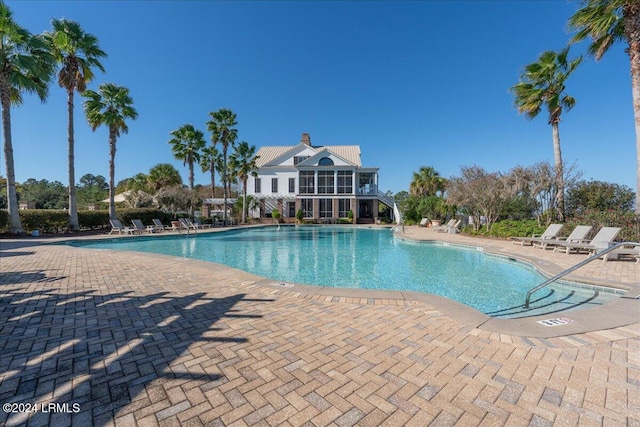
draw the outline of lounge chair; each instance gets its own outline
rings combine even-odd
[[[451,218],[446,224],[432,227],[432,230],[437,231],[448,231],[448,228],[454,224],[456,220],[454,219],[456,218]]]
[[[110,224],[111,224],[112,228],[108,235],[110,235],[115,231],[117,230],[119,234],[126,233],[130,234],[134,234],[136,230],[133,228],[126,226],[123,225],[120,220],[114,219],[116,220],[109,220]]]
[[[140,219],[133,219],[132,222],[133,225],[135,230],[140,232],[141,234],[145,231],[149,232],[147,233],[152,233],[157,232],[157,231],[153,225],[145,226]]]
[[[522,247],[526,243],[529,245],[533,245],[534,242],[538,242],[543,241],[549,239],[554,239],[559,233],[563,226],[562,224],[550,224],[544,232],[539,236],[535,235],[535,234],[530,237],[511,237],[512,243],[515,244],[521,244]]]
[[[179,218],[180,223],[182,227],[188,230],[191,229],[196,230],[199,228],[194,224],[192,223],[190,219],[186,218]]]
[[[156,230],[161,231],[165,231],[166,229],[165,225],[159,220],[161,219],[153,219],[153,224]]]
[[[621,230],[621,227],[602,227],[589,243],[573,243],[569,242],[563,243],[559,243],[554,247],[554,251],[561,250],[568,254],[573,250],[577,252],[583,251],[595,254],[609,247]]]
[[[422,218],[419,224],[417,225],[420,227],[427,227],[430,221],[428,218]]]
[[[568,237],[558,237],[550,239],[544,239],[537,241],[533,241],[533,246],[545,249],[549,247],[553,248],[556,244],[569,243],[587,243],[586,237],[592,229],[592,226],[577,225]]]
[[[436,231],[439,232],[447,232],[453,234],[457,233],[457,229],[461,222],[461,220],[457,220],[453,219],[447,225],[439,227],[437,227]]]
[[[200,228],[211,228],[211,224],[203,224],[200,219],[199,217],[194,217],[193,224]]]
[[[623,247],[614,250],[605,254],[601,256],[604,262],[611,260],[618,260],[622,257],[628,257],[635,258],[636,262],[640,263],[640,248],[638,247],[628,248],[630,247]]]

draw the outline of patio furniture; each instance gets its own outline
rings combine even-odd
[[[527,243],[532,246],[534,242],[539,242],[550,239],[554,239],[559,233],[563,226],[562,224],[550,224],[544,232],[539,236],[535,235],[535,234],[530,237],[511,237],[512,243],[515,244],[519,243],[522,247]]]
[[[159,220],[161,219],[154,219],[152,220],[154,227],[155,225],[155,229],[159,231],[165,231],[166,229],[165,225]]]
[[[134,234],[136,230],[133,228],[126,226],[123,225],[120,220],[115,219],[113,220],[109,220],[110,224],[112,228],[108,235],[110,235],[115,231],[117,230],[119,234],[126,233],[130,234]]]
[[[432,227],[432,230],[440,232],[443,231],[448,231],[448,227],[452,226],[455,222],[456,221],[455,218],[451,218],[446,224]]]
[[[439,227],[435,230],[438,232],[447,232],[451,234],[456,234],[459,224],[460,226],[461,220],[456,220],[454,219],[447,224],[447,225]]]
[[[545,249],[548,247],[554,248],[552,247],[557,244],[568,243],[583,243],[587,242],[586,237],[592,229],[592,226],[577,225],[568,237],[558,237],[550,239],[545,239],[538,241],[533,241],[533,246]]]
[[[201,228],[211,228],[211,224],[203,224],[200,219],[199,217],[194,217],[193,224],[198,227]]]
[[[586,243],[575,243],[569,242],[563,243],[559,243],[554,247],[554,251],[558,250],[564,250],[568,255],[572,251],[581,252],[579,251],[584,251],[595,254],[609,247],[622,229],[619,227],[602,227],[590,242]]]
[[[194,224],[192,223],[190,219],[186,218],[179,218],[180,223],[182,227],[188,230],[191,229],[196,230],[199,228]]]
[[[420,227],[427,227],[430,221],[428,218],[422,218],[419,224],[417,225]]]
[[[640,248],[636,247],[631,248],[629,247],[622,247],[624,248],[615,249],[601,256],[604,262],[612,260],[619,260],[623,257],[627,257],[634,258],[636,262],[640,263]]]
[[[132,222],[133,226],[136,231],[140,231],[140,233],[146,231],[149,233],[153,233],[157,232],[157,231],[154,226],[150,225],[149,226],[145,226],[140,219],[133,219]]]

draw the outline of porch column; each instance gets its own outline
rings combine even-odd
[[[317,199],[313,199],[313,215],[312,215],[314,219],[319,218],[319,199],[315,198]]]

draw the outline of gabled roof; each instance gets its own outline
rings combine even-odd
[[[255,155],[260,156],[256,161],[257,167],[275,166],[289,156],[293,157],[296,151],[304,148],[313,150],[316,154],[324,150],[328,150],[330,152],[343,159],[347,162],[359,167],[361,166],[361,161],[360,156],[361,154],[359,145],[335,146],[308,146],[304,144],[298,144],[294,146],[262,146]]]
[[[346,163],[350,165],[359,166],[352,162],[333,152],[326,147],[323,147],[321,151],[320,149],[317,154],[314,155],[298,164],[297,166],[316,166],[320,159],[331,156],[332,155],[336,158],[341,160]]]

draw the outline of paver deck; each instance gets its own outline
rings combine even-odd
[[[37,412],[0,412],[0,424],[132,426],[208,425],[305,426],[548,425],[640,425],[640,326],[636,321],[621,327],[544,338],[525,334],[511,334],[475,326],[453,312],[446,314],[428,299],[400,298],[314,293],[305,287],[281,288],[267,285],[265,279],[219,265],[180,258],[134,253],[0,241],[0,403],[38,404]],[[636,263],[607,262],[579,274],[636,288],[638,273]],[[415,229],[412,238],[432,239],[436,233]],[[514,253],[529,257],[534,249],[513,246]],[[463,242],[463,236],[439,236]],[[502,243],[489,244],[498,252]],[[540,259],[550,256],[538,250]]]

